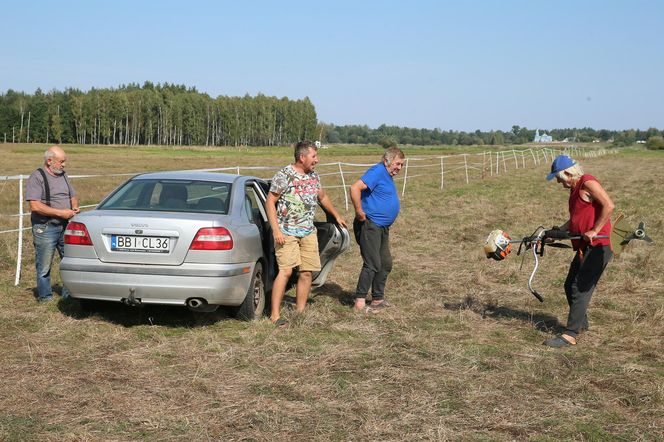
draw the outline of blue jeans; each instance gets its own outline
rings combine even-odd
[[[56,249],[61,259],[64,251],[64,232],[67,224],[35,224],[32,226],[33,238],[33,242],[35,250],[35,259],[38,299],[47,299],[52,297],[51,273],[52,262]],[[62,293],[62,297],[65,298],[69,296],[68,290],[63,286]]]

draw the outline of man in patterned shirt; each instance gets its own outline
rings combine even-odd
[[[309,140],[297,142],[294,152],[295,162],[281,169],[272,179],[270,190],[267,199],[267,213],[273,233],[275,244],[275,249],[279,271],[273,284],[270,320],[278,326],[283,326],[287,324],[280,316],[280,307],[286,287],[294,268],[299,266],[299,274],[296,289],[296,310],[299,314],[304,311],[312,282],[312,272],[321,269],[316,230],[314,224],[315,208],[318,203],[334,217],[338,224],[346,227],[346,222],[337,212],[321,186],[319,175],[313,170],[318,162],[316,145]]]

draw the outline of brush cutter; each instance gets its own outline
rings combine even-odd
[[[545,299],[531,286],[539,265],[538,256],[543,256],[545,246],[563,248],[572,248],[567,244],[559,243],[554,241],[582,239],[582,234],[566,232],[555,227],[548,230],[540,226],[532,234],[521,239],[513,240],[505,231],[499,230],[492,231],[487,238],[484,245],[484,252],[487,257],[501,262],[512,250],[512,244],[520,244],[516,255],[520,255],[522,251],[532,250],[535,262],[534,268],[528,281],[528,287],[530,291],[541,303]],[[636,229],[629,228],[624,218],[624,214],[620,213],[614,222],[610,235],[600,235],[595,238],[610,238],[612,249],[617,257],[631,240],[641,240],[651,243],[652,239],[646,234],[644,222],[640,222]]]

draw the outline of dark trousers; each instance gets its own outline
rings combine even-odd
[[[372,293],[372,300],[379,300],[383,299],[385,286],[388,275],[392,269],[392,258],[389,246],[389,227],[382,227],[378,226],[367,218],[363,223],[355,219],[353,225],[355,238],[360,247],[363,264],[358,280],[355,297],[360,298],[366,297],[371,287]]]
[[[564,287],[569,307],[569,312],[565,334],[576,337],[582,329],[588,327],[587,311],[593,292],[603,272],[613,255],[610,246],[597,246],[595,247],[587,247],[584,254],[577,252],[570,266]]]

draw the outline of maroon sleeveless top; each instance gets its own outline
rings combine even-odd
[[[601,212],[602,207],[597,201],[589,202],[583,200],[580,195],[580,191],[586,181],[599,181],[593,176],[585,173],[571,190],[569,201],[569,208],[570,216],[569,233],[582,235],[586,232],[592,229]],[[585,249],[588,243],[582,239],[572,240],[572,245],[574,250]],[[598,235],[605,235],[609,236],[611,231],[611,222],[609,219],[598,233]],[[593,240],[593,246],[598,245],[610,245],[610,238],[599,238]]]

